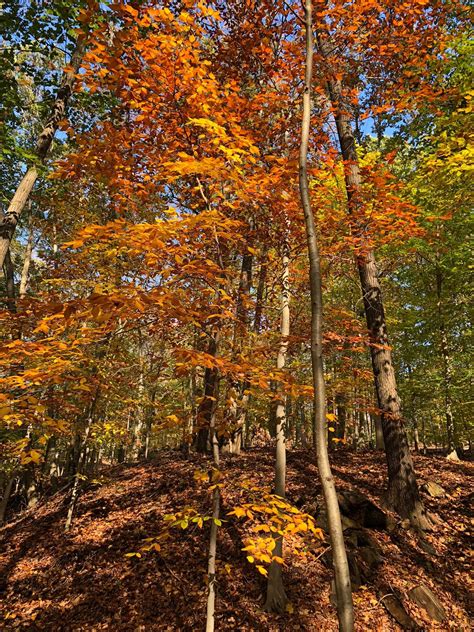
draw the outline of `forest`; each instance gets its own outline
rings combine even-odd
[[[0,8],[0,627],[8,631],[331,631],[470,630],[472,623],[472,440],[473,386],[471,335],[474,53],[470,2],[454,0],[4,0]]]

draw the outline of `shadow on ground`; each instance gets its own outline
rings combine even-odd
[[[175,531],[159,552],[142,553],[142,557],[126,557],[127,553],[139,551],[145,538],[153,537],[164,527],[163,516],[190,505],[205,515],[210,514],[210,499],[205,487],[193,479],[194,470],[209,467],[206,460],[194,455],[189,461],[177,453],[165,452],[154,462],[109,468],[102,473],[104,484],[87,489],[80,498],[73,527],[66,535],[63,530],[67,507],[67,493],[55,495],[51,500],[0,530],[0,629],[47,630],[57,631],[108,630],[118,631],[203,630],[205,615],[208,529],[195,527]],[[457,465],[435,457],[417,457],[416,462],[421,480],[436,480],[449,493],[445,499],[425,499],[430,508],[440,515],[442,522],[436,533],[427,536],[432,553],[421,550],[417,536],[410,529],[374,533],[385,557],[375,581],[354,594],[358,630],[400,630],[377,600],[377,582],[403,592],[419,582],[431,587],[447,611],[452,629],[467,629],[469,563],[467,555],[469,536],[469,482],[474,466],[464,463]],[[242,522],[228,517],[219,534],[218,596],[216,630],[338,630],[335,611],[329,600],[331,571],[317,554],[290,560],[285,570],[285,582],[292,607],[285,617],[262,612],[266,580],[248,563],[242,549],[245,530]],[[385,473],[383,456],[375,453],[352,453],[341,450],[333,455],[334,469],[339,487],[357,488],[380,505]],[[272,451],[256,449],[237,458],[224,458],[226,477],[223,499],[226,513],[238,501],[243,477],[262,487],[272,483]],[[319,500],[320,488],[312,452],[295,450],[288,458],[288,498],[298,506],[315,507]],[[425,626],[423,613],[414,608],[410,611]],[[429,630],[448,629],[430,622]]]

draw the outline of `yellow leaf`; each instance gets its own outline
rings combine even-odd
[[[242,517],[246,515],[246,511],[245,509],[240,507],[236,507],[233,511],[229,512],[228,516],[229,515],[235,515],[237,518]]]
[[[30,462],[31,461],[35,463],[38,464],[41,462],[41,453],[35,450],[31,450],[29,453]]]

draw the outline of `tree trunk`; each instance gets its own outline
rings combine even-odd
[[[78,41],[70,63],[72,70],[64,73],[50,116],[38,138],[36,153],[39,162],[43,162],[51,146],[53,138],[61,121],[65,116],[68,102],[71,95],[76,73],[81,65],[84,49],[84,41],[81,37]],[[4,261],[21,214],[29,198],[38,177],[38,168],[33,164],[24,175],[11,201],[4,218],[0,224],[0,266],[3,266]]]
[[[286,489],[286,432],[287,428],[286,405],[286,396],[280,392],[276,407],[276,421],[275,428],[276,448],[275,471],[275,494],[285,499]],[[290,315],[289,302],[290,298],[289,283],[289,252],[288,243],[286,240],[284,245],[281,300],[280,345],[277,357],[277,369],[281,370],[285,366],[288,347],[288,338],[290,334]],[[284,613],[288,602],[283,583],[281,564],[273,561],[270,566],[267,585],[267,593],[265,609],[272,612]],[[278,535],[275,539],[275,546],[273,554],[279,557],[283,557],[283,539]]]
[[[258,282],[257,286],[255,307],[254,322],[253,326],[254,332],[258,335],[261,331],[263,311],[263,302],[265,290],[267,270],[267,264],[266,257],[267,255],[266,250],[261,257],[266,259],[262,261],[260,268]]]
[[[210,427],[214,405],[217,393],[218,379],[218,370],[213,367],[206,367],[204,377],[204,383],[203,396],[198,408],[197,417],[197,426],[198,430],[196,444],[196,450],[200,453],[205,453],[209,451],[210,433]],[[215,357],[217,353],[218,339],[219,333],[217,332],[210,337],[207,353],[213,357]]]
[[[72,464],[74,480],[71,498],[69,503],[65,527],[66,533],[70,529],[74,512],[80,492],[81,486],[81,480],[83,477],[84,466],[87,462],[88,450],[88,440],[96,408],[100,394],[100,384],[96,390],[88,409],[88,413],[85,422],[84,434],[82,438],[80,432],[77,432],[74,439],[73,460]],[[100,355],[104,355],[103,350],[100,350]]]
[[[430,522],[421,502],[406,432],[403,422],[391,352],[389,344],[381,288],[379,280],[374,252],[366,243],[366,236],[358,218],[362,206],[361,195],[362,182],[356,148],[356,144],[350,118],[350,105],[344,101],[341,80],[333,77],[328,80],[328,89],[331,103],[333,107],[338,137],[345,166],[345,181],[352,234],[358,242],[356,257],[370,342],[370,351],[378,404],[381,416],[388,470],[388,502],[403,517],[409,518],[413,525],[422,528],[429,528]],[[326,60],[330,57],[328,43],[318,38],[319,49]]]
[[[448,447],[449,454],[456,449],[454,419],[452,409],[451,387],[452,379],[452,365],[449,353],[447,333],[442,308],[442,283],[443,279],[441,271],[437,268],[436,275],[437,307],[439,321],[440,345],[443,367],[443,375],[444,395],[446,426],[446,431]]]
[[[145,391],[145,351],[144,344],[140,337],[138,345],[139,365],[138,388],[138,405],[135,411],[135,417],[133,425],[133,436],[132,459],[137,462],[144,452],[146,424],[146,412],[143,400]]]
[[[150,438],[154,416],[155,416],[155,407],[154,407],[157,391],[156,387],[152,389],[151,396],[151,404],[147,407],[146,414],[145,431],[145,435],[143,449],[143,453],[142,453],[144,460],[148,460],[150,445]],[[192,427],[190,430],[190,435],[192,432]]]
[[[313,214],[310,199],[307,168],[307,160],[312,100],[311,95],[313,52],[312,11],[312,0],[305,0],[306,63],[305,68],[305,84],[303,98],[303,113],[299,162],[299,183],[301,200],[305,219],[310,267],[311,313],[311,352],[314,394],[314,432],[316,439],[318,469],[326,505],[333,559],[339,627],[342,632],[353,631],[353,611],[350,576],[344,542],[339,508],[335,486],[329,462],[326,438],[326,400],[322,346],[322,284],[320,266],[320,259]]]
[[[385,447],[383,431],[381,418],[378,413],[375,417],[375,432],[376,446],[376,450],[385,450]]]
[[[209,426],[210,439],[211,441],[215,475],[211,477],[211,483],[214,483],[212,506],[212,516],[210,532],[209,552],[208,559],[208,593],[206,623],[206,632],[213,632],[215,625],[216,576],[216,561],[217,545],[218,523],[220,515],[220,502],[219,469],[220,465],[219,444],[215,424],[215,412],[216,408],[214,400],[212,403],[211,414]]]
[[[229,385],[229,390],[227,400],[233,400],[227,415],[227,426],[230,430],[229,436],[225,440],[222,450],[235,455],[241,454],[243,434],[249,401],[248,389],[250,384],[246,380],[240,381],[233,379]],[[236,312],[237,320],[234,332],[233,350],[232,354],[234,362],[238,360],[242,352],[244,340],[249,320],[247,305],[252,284],[253,255],[245,253],[242,260],[237,306]]]
[[[357,451],[359,447],[359,440],[360,430],[359,417],[356,409],[354,407],[351,414],[353,422],[352,445],[354,451]],[[356,402],[357,396],[357,391],[354,394],[354,402]]]
[[[357,257],[370,342],[370,349],[378,406],[381,412],[381,419],[388,470],[388,499],[391,506],[403,517],[409,518],[414,525],[423,528],[429,527],[429,521],[420,499],[418,487],[402,416],[391,352],[389,345],[381,290],[378,278],[374,255],[371,250],[365,257]]]
[[[37,468],[33,465],[31,465],[26,467],[25,474],[25,492],[27,504],[28,509],[34,508],[39,502],[39,495],[40,495],[38,482],[37,477]]]
[[[2,499],[0,502],[0,526],[4,525],[8,503],[11,493],[13,485],[15,478],[15,470],[8,476],[3,493]]]
[[[346,399],[343,393],[339,392],[336,395],[337,424],[336,429],[336,438],[340,440],[340,441],[344,441],[345,437],[346,427]]]
[[[80,447],[74,480],[73,487],[68,509],[65,525],[65,532],[69,531],[71,526],[75,508],[80,494],[81,482],[83,475],[84,466],[86,462],[88,450],[87,443],[92,422],[93,409],[91,409],[91,414],[88,418],[83,439]]]
[[[419,451],[419,434],[417,420],[415,419],[413,420],[414,426],[413,432],[414,448],[415,452],[418,453]]]
[[[11,257],[10,251],[8,248],[3,264],[3,270],[5,281],[5,285],[7,301],[7,307],[9,311],[13,314],[17,312],[15,290],[14,272],[14,268],[13,263]]]

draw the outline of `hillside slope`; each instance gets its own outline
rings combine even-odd
[[[67,506],[67,493],[60,493],[0,530],[0,625],[2,629],[73,631],[88,630],[139,631],[204,629],[208,526],[174,530],[159,552],[142,553],[141,557],[126,557],[127,553],[139,551],[145,538],[155,536],[163,527],[163,516],[190,505],[209,516],[210,498],[206,486],[194,479],[194,471],[208,467],[208,461],[195,455],[186,460],[179,453],[163,452],[154,462],[109,468],[101,473],[101,482],[89,486],[80,498],[73,527],[66,535],[63,530]],[[441,485],[448,495],[434,499],[424,494],[427,505],[441,517],[441,525],[421,543],[413,531],[402,527],[363,530],[381,553],[380,563],[354,594],[358,630],[401,630],[382,604],[387,588],[399,596],[409,613],[424,630],[468,630],[469,537],[473,526],[469,505],[474,465],[449,462],[442,458],[417,456],[416,465],[421,482],[432,481]],[[283,574],[292,608],[286,616],[269,615],[262,610],[266,579],[246,560],[244,551],[245,520],[224,516],[227,520],[219,531],[217,630],[337,630],[336,612],[330,601],[330,571],[324,542],[316,552],[290,560]],[[342,450],[333,455],[334,469],[339,489],[357,489],[380,506],[385,474],[383,455],[371,453],[352,453]],[[238,458],[224,457],[224,513],[229,512],[242,493],[241,482],[245,477],[260,487],[272,481],[273,454],[268,450],[255,450]],[[288,498],[305,511],[318,511],[319,485],[312,452],[298,451],[288,454]],[[438,623],[406,596],[409,589],[421,584],[433,591],[446,613],[446,620]],[[345,530],[349,543],[356,528]]]

